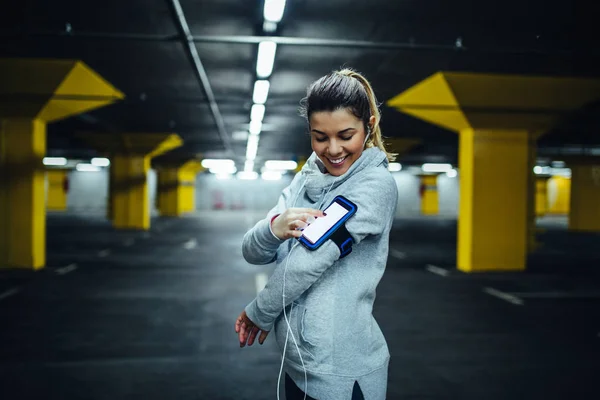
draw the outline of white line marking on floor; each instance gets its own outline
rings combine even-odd
[[[13,295],[17,294],[20,290],[19,288],[13,288],[0,294],[0,300],[2,300]]]
[[[56,273],[60,275],[63,275],[73,271],[73,270],[77,269],[77,265],[75,262],[64,267],[58,268],[56,269]]]
[[[405,259],[406,257],[406,253],[394,249],[390,249],[389,251],[390,255],[391,255],[396,258],[401,259]]]
[[[131,238],[128,239],[123,242],[123,245],[127,247],[131,246],[135,243],[135,239]]]
[[[268,280],[268,275],[264,273],[260,273],[255,275],[255,279],[256,289],[257,294],[264,289]]]
[[[449,275],[449,271],[445,269],[435,266],[436,265],[427,264],[425,268],[428,271],[435,274],[445,277]]]
[[[183,247],[188,250],[192,249],[196,247],[197,247],[197,240],[194,238],[191,239],[183,244]]]
[[[111,252],[110,249],[105,249],[98,252],[98,257],[104,257],[108,256]]]
[[[488,294],[506,301],[515,305],[522,305],[525,303],[521,299],[508,293],[503,292],[493,288],[487,287],[483,289],[483,291]]]

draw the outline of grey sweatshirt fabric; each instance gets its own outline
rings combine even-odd
[[[280,349],[285,349],[285,370],[299,387],[311,397],[322,400],[346,400],[351,398],[354,382],[358,381],[366,400],[384,399],[386,395],[389,354],[385,339],[372,313],[377,286],[385,270],[389,245],[389,234],[395,213],[398,196],[396,184],[387,168],[388,164],[385,154],[376,147],[365,150],[344,175],[337,177],[327,174],[321,161],[313,153],[302,169],[282,193],[276,206],[244,236],[242,247],[244,259],[253,264],[266,264],[276,261],[276,267],[265,287],[245,309],[249,318],[263,330],[272,330]],[[332,241],[327,241],[316,251],[309,251],[293,239],[281,241],[270,231],[270,221],[273,216],[293,207],[326,208],[336,195],[343,195],[358,206],[357,213],[345,223],[354,240],[353,253],[339,260],[340,251]],[[287,323],[284,316],[284,302],[289,328],[286,347]],[[305,387],[305,369],[307,378],[307,387]]]

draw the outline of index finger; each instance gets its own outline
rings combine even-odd
[[[299,208],[295,210],[300,213],[306,213],[310,215],[315,216],[321,217],[325,215],[324,214],[323,211],[315,209],[309,208]]]

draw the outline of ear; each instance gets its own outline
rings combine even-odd
[[[369,119],[369,125],[371,129],[372,131],[375,123],[375,120],[376,122],[375,116],[371,116]]]

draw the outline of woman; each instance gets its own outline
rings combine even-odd
[[[384,272],[388,255],[389,237],[397,202],[397,187],[386,166],[394,157],[385,150],[379,126],[380,117],[374,93],[368,81],[361,75],[347,68],[325,75],[310,86],[303,104],[303,113],[308,122],[313,153],[288,187],[284,189],[276,206],[244,236],[243,256],[251,264],[265,264],[276,261],[278,265],[265,287],[238,317],[235,326],[241,346],[252,345],[258,335],[261,345],[271,330],[275,330],[276,340],[284,355],[282,366],[286,373],[286,399],[296,398],[337,399],[385,399],[389,354],[385,339],[372,314],[376,288]],[[323,216],[322,211],[338,195],[342,195],[358,206],[358,211],[345,224],[353,240],[353,253],[341,259],[337,245],[330,240],[314,251],[309,251],[292,238],[301,237],[301,229],[315,217]]]

